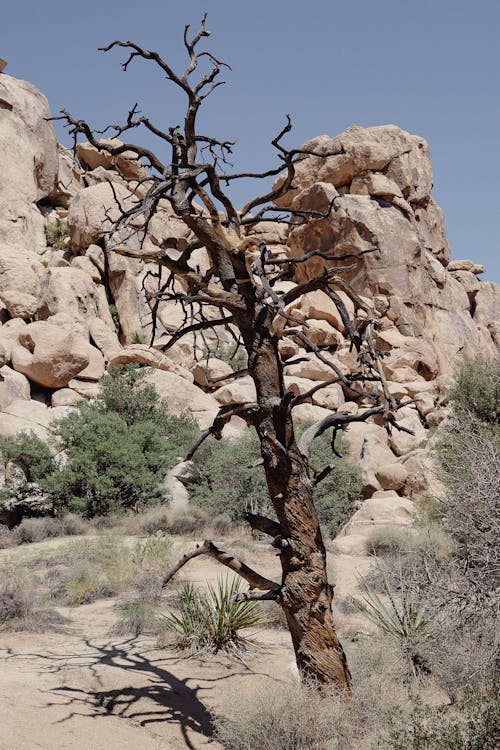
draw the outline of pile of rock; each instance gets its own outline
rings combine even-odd
[[[215,356],[202,364],[194,340],[188,337],[162,354],[165,337],[183,323],[184,313],[176,302],[160,302],[156,334],[151,346],[141,342],[151,339],[151,309],[148,296],[163,281],[152,277],[143,261],[118,255],[108,243],[109,223],[147,189],[148,174],[143,165],[126,152],[114,158],[86,142],[77,147],[77,161],[57,143],[46,100],[31,84],[0,74],[0,440],[27,429],[45,438],[50,421],[66,413],[80,397],[93,398],[107,366],[134,362],[153,368],[149,377],[175,414],[190,408],[202,427],[206,427],[221,406],[255,399],[255,389],[249,375],[225,382],[233,367]],[[265,240],[275,256],[297,257],[315,249],[343,254],[377,248],[358,259],[346,276],[363,299],[375,308],[378,318],[378,345],[386,354],[383,364],[391,393],[412,402],[401,410],[400,423],[415,433],[388,433],[378,422],[352,424],[348,430],[351,459],[362,467],[365,503],[343,532],[343,548],[358,549],[365,529],[379,523],[407,523],[412,516],[413,504],[433,483],[428,454],[419,446],[446,414],[443,400],[457,359],[467,353],[494,354],[500,344],[498,286],[478,279],[484,268],[469,261],[451,261],[442,214],[431,196],[432,172],[427,142],[392,125],[365,129],[353,126],[334,139],[322,135],[305,145],[308,150],[340,153],[323,159],[307,157],[297,165],[296,189],[280,199],[280,205],[326,213],[323,219],[288,230],[282,223],[265,222],[250,229]],[[291,305],[293,317],[307,326],[307,335],[317,346],[331,345],[331,357],[343,372],[356,367],[339,313],[326,294],[315,290]],[[331,370],[301,348],[300,339],[281,316],[276,322],[283,360],[301,359],[286,368],[285,386],[296,395],[331,377]],[[332,383],[295,409],[297,422],[315,420],[340,407],[353,413],[366,406],[347,388]],[[164,246],[177,253],[189,237],[189,231],[164,202],[149,227],[144,247]],[[298,266],[296,280],[275,287],[281,293],[322,270],[326,261],[316,258]],[[193,261],[201,271],[208,267],[207,253],[201,247]],[[245,427],[234,419],[227,434],[238,434]],[[352,300],[339,292],[349,310]]]

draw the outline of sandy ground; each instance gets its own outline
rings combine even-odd
[[[69,621],[59,632],[0,633],[0,750],[115,750],[127,748],[146,750],[196,750],[210,746],[214,750],[221,747],[213,738],[212,712],[223,706],[224,694],[246,688],[251,681],[258,690],[259,681],[273,681],[278,685],[293,678],[293,656],[288,633],[283,629],[268,627],[252,632],[256,646],[240,662],[223,657],[189,658],[174,649],[157,649],[154,639],[142,636],[134,639],[112,635],[116,616],[113,599],[74,608],[63,608],[59,610]],[[238,551],[266,575],[279,577],[278,563],[269,546],[244,544]],[[365,559],[337,557],[329,562],[337,582],[337,593],[351,588],[355,569],[364,573]],[[183,578],[198,582],[216,580],[222,568],[210,560],[197,559],[184,569]],[[40,544],[19,548],[20,556],[40,551]]]

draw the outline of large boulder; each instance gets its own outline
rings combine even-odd
[[[13,78],[3,73],[0,78],[0,152],[2,160],[2,170],[0,182],[0,198],[15,195],[28,203],[38,202],[47,196],[55,187],[58,171],[57,141],[53,124],[49,121],[50,112],[47,100],[33,85],[25,81]]]
[[[153,384],[162,401],[166,403],[169,412],[177,416],[182,414],[191,413],[202,429],[208,428],[219,411],[219,402],[211,395],[205,393],[194,384],[174,373],[162,370],[155,369],[148,372],[144,381]]]
[[[12,365],[15,370],[22,373],[36,383],[48,388],[60,388],[67,385],[69,381],[89,365],[89,356],[87,350],[87,342],[83,337],[73,334],[71,330],[54,325],[46,320],[28,324],[18,336],[17,341],[12,348]]]

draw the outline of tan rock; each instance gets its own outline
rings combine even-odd
[[[91,345],[88,341],[81,339],[77,345],[82,354],[86,355],[88,359],[88,365],[83,369],[78,372],[79,379],[93,381],[98,381],[103,377],[105,370],[105,361],[101,352],[95,347]]]
[[[147,176],[147,172],[135,154],[131,151],[125,151],[114,156],[103,150],[99,150],[86,141],[78,144],[76,150],[79,161],[83,166],[92,170],[98,167],[103,167],[106,169],[116,169],[125,177],[131,179],[143,179]],[[104,145],[119,148],[123,145],[123,142],[116,138],[106,138],[99,141]]]
[[[68,214],[67,223],[72,247],[75,251],[84,250],[104,237],[111,226],[111,222],[116,221],[120,215],[120,209],[116,201],[126,210],[131,206],[131,198],[130,193],[123,185],[114,183],[112,188],[110,184],[104,182],[85,188],[78,193],[71,202]]]
[[[73,406],[83,399],[81,395],[71,388],[63,388],[53,392],[51,398],[51,407],[69,406]]]
[[[83,271],[91,278],[94,283],[98,284],[102,282],[101,274],[96,266],[89,257],[85,256],[77,256],[72,259],[71,263],[71,267],[79,269]]]
[[[412,501],[398,496],[395,491],[378,491],[371,497],[363,502],[360,508],[352,517],[339,534],[339,538],[353,534],[370,534],[374,528],[379,527],[409,526],[413,523],[416,513],[416,506]]]
[[[109,327],[104,321],[99,318],[96,318],[90,321],[89,332],[92,340],[101,351],[107,361],[113,358],[122,348],[117,335],[114,330]]]
[[[35,382],[46,387],[57,388],[67,385],[71,379],[88,365],[88,356],[79,349],[79,340],[70,331],[63,329],[44,321],[29,323],[18,337],[18,342],[12,346],[12,365],[15,370],[24,374]]]
[[[52,191],[55,185],[58,171],[57,140],[53,123],[49,121],[50,111],[46,98],[30,83],[11,77],[4,73],[0,79],[0,98],[3,102],[2,115],[0,126],[0,153],[2,157],[2,180],[0,184],[0,193],[14,193],[28,204],[42,200]]]
[[[331,410],[312,404],[304,403],[298,405],[293,408],[293,416],[295,424],[308,424],[318,422],[331,414]]]
[[[30,399],[30,387],[28,379],[22,374],[17,372],[8,366],[6,365],[0,367],[0,411],[8,407],[13,401]]]
[[[393,463],[389,464],[386,464],[377,469],[376,476],[381,486],[385,490],[400,490],[404,485],[408,476],[408,472],[404,465],[400,463]]]
[[[15,436],[21,432],[32,432],[43,440],[48,440],[48,429],[52,416],[50,410],[43,404],[37,401],[22,399],[10,402],[0,413],[0,439],[10,438]]]
[[[59,267],[55,268],[47,268],[40,290],[39,305],[37,316],[40,321],[60,313],[70,316],[76,321],[85,322],[87,328],[91,321],[99,316],[99,309],[95,285],[90,276],[83,270],[72,267]]]
[[[155,369],[148,372],[145,381],[154,385],[162,401],[166,402],[169,412],[176,415],[180,415],[189,411],[196,419],[201,429],[209,427],[219,410],[219,403],[212,395],[204,393],[201,389],[174,373]]]
[[[389,439],[389,444],[391,448],[397,456],[401,456],[408,452],[422,441],[426,439],[426,431],[421,422],[417,411],[408,407],[404,407],[397,412],[397,423],[403,427],[412,431],[413,435],[394,429]]]
[[[250,376],[243,376],[214,391],[213,395],[218,402],[223,405],[243,403],[252,402],[256,402],[256,394],[254,382]]]
[[[463,260],[458,260],[450,261],[446,269],[451,272],[454,271],[467,271],[471,272],[474,266],[474,261],[467,259]]]
[[[0,298],[12,317],[15,318],[29,319],[33,317],[38,307],[38,301],[36,297],[30,294],[12,288],[8,288],[0,291]]]
[[[358,176],[353,179],[350,188],[350,193],[354,194],[365,195],[385,196],[389,197],[396,196],[403,198],[403,195],[398,185],[392,180],[388,178],[384,174],[375,172],[368,172],[367,174]]]
[[[208,360],[203,360],[196,363],[191,369],[195,383],[201,386],[213,388],[223,385],[223,377],[233,374],[233,369],[230,364],[222,360],[212,357]],[[218,381],[216,384],[212,381]]]
[[[159,352],[155,349],[143,344],[130,344],[112,355],[109,359],[108,364],[109,368],[130,364],[138,364],[153,367],[158,369],[176,372],[185,379],[192,382],[192,374],[179,367],[166,356]]]
[[[101,394],[101,389],[99,384],[94,381],[85,381],[77,378],[72,378],[68,384],[68,388],[74,391],[83,398],[92,399],[98,398]]]

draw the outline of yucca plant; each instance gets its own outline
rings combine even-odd
[[[358,584],[362,595],[361,599],[352,598],[353,603],[362,614],[385,633],[398,641],[409,660],[415,677],[419,671],[427,672],[428,668],[417,649],[418,640],[427,635],[428,623],[424,615],[424,608],[419,605],[414,592],[407,587],[401,579],[401,588],[396,597],[387,579],[383,578],[383,593],[389,598],[389,605],[385,604],[375,591],[362,578],[358,578]]]
[[[209,586],[206,595],[190,583],[185,584],[180,593],[178,615],[171,612],[163,618],[167,629],[173,633],[179,647],[195,651],[205,650],[215,653],[221,650],[230,651],[244,647],[248,641],[240,635],[239,631],[260,624],[263,620],[257,604],[249,601],[237,601],[237,597],[243,591],[240,579],[227,577],[219,578],[216,586]]]

